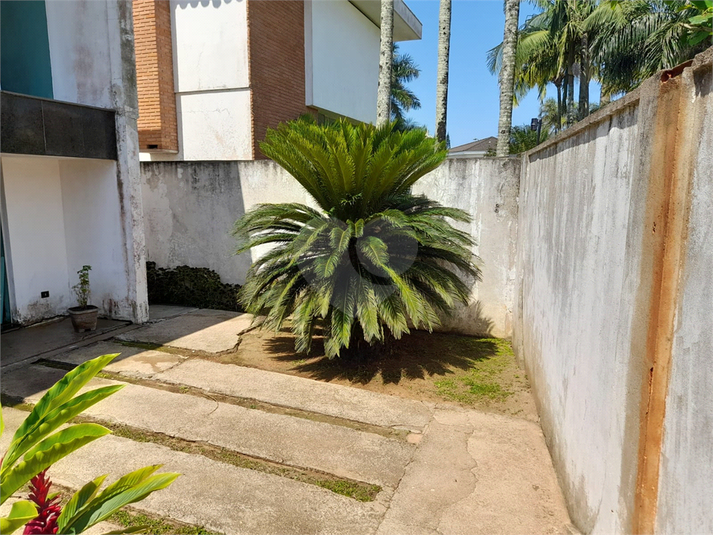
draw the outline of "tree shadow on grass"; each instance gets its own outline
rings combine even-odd
[[[380,375],[384,384],[397,384],[403,379],[424,379],[429,376],[446,376],[452,374],[455,369],[468,370],[479,361],[488,359],[498,354],[498,343],[492,339],[472,337],[447,333],[429,333],[422,331],[414,331],[398,340],[391,340],[385,345],[374,348],[366,354],[344,356],[332,359],[324,357],[322,337],[315,337],[311,353],[307,355],[294,353],[294,337],[288,332],[281,332],[266,341],[265,349],[272,359],[283,362],[294,363],[293,370],[303,373],[314,379],[326,381],[345,379],[354,383],[367,384]]]

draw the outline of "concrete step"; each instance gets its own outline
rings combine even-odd
[[[397,486],[412,455],[415,446],[403,440],[399,440],[338,425],[256,410],[186,394],[181,394],[134,384],[125,384],[124,388],[109,398],[88,409],[83,414],[100,420],[160,433],[190,441],[201,441],[233,451],[290,466],[315,470],[392,489]],[[47,389],[65,373],[61,370],[36,365],[3,376],[2,391],[9,395],[22,398],[29,403],[36,403]],[[95,378],[88,384],[91,388],[118,383],[114,381]]]
[[[153,494],[143,501],[133,504],[136,509],[232,535],[271,535],[276,533],[361,535],[374,533],[384,510],[378,502],[364,503],[338,495],[324,489],[277,476],[240,468],[195,455],[175,451],[157,444],[136,442],[118,437],[106,436],[73,453],[53,466],[49,472],[53,480],[61,485],[76,489],[99,475],[109,473],[111,482],[122,474],[150,464],[164,464],[162,471],[178,472],[182,474],[170,487]],[[0,448],[4,451],[12,435],[27,413],[11,409],[4,409],[6,431],[0,439]]]
[[[103,371],[121,374],[128,377],[141,378],[152,378],[157,374],[183,362],[187,357],[177,354],[128,346],[109,341],[103,341],[93,345],[72,350],[52,357],[52,361],[78,366],[100,355],[120,353],[118,357],[105,367]]]
[[[223,364],[201,359],[189,359],[181,364],[152,375],[155,379],[171,383],[192,386],[210,392],[256,400],[275,405],[293,408],[383,427],[408,430],[421,433],[432,417],[433,404],[373,392],[353,387],[342,386],[294,376],[228,364]]]
[[[199,309],[191,313],[177,316],[156,323],[152,323],[116,337],[120,340],[142,342],[211,353],[218,353],[234,349],[239,342],[239,336],[250,329],[254,318],[252,315],[223,311],[204,309]]]

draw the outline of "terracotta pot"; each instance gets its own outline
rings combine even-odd
[[[75,332],[93,331],[96,329],[97,323],[98,307],[90,305],[86,307],[73,307],[68,309],[68,310]]]

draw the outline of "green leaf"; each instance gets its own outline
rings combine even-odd
[[[691,4],[701,11],[704,11],[708,9],[713,9],[713,0],[691,0]]]
[[[693,36],[688,38],[688,42],[689,46],[694,46],[703,41],[711,38],[711,33],[704,31],[699,31],[695,33],[694,32]]]
[[[69,400],[106,365],[120,354],[116,353],[101,356],[86,362],[69,372],[49,390],[38,402],[14,435],[12,443],[19,443],[24,435],[40,420],[47,414]]]
[[[62,534],[69,519],[82,512],[85,507],[94,499],[102,483],[106,479],[107,475],[103,475],[98,477],[94,480],[84,485],[80,490],[76,492],[65,506],[57,520],[58,532]]]
[[[689,18],[689,22],[696,25],[700,25],[705,23],[713,18],[713,13],[709,13],[707,14],[699,15]]]
[[[382,267],[387,264],[389,260],[388,247],[383,241],[375,236],[366,236],[358,240],[359,249],[367,259],[371,261],[375,266]]]
[[[26,434],[10,446],[6,455],[3,468],[11,467],[22,455],[50,433],[88,408],[126,386],[124,385],[111,385],[93,390],[76,397],[42,417],[33,427],[27,430]]]
[[[37,474],[79,448],[109,433],[108,429],[96,424],[78,424],[65,429],[47,438],[25,455],[24,459],[3,473],[0,479],[0,504]]]
[[[0,533],[4,535],[9,535],[37,516],[37,510],[35,506],[32,502],[25,500],[14,502],[8,516],[0,519]]]
[[[173,473],[163,473],[146,477],[146,474],[151,473],[156,470],[159,466],[150,466],[128,474],[115,483],[108,487],[87,506],[85,510],[68,521],[64,529],[67,534],[74,534],[81,533],[93,525],[104,520],[119,509],[127,505],[141,500],[153,492],[167,487],[181,474]]]
[[[127,534],[142,533],[146,533],[150,528],[151,526],[142,525],[138,526],[134,526],[118,530],[116,530],[102,534],[103,535],[118,535]]]

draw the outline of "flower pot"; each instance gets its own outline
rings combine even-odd
[[[86,331],[95,331],[97,324],[98,307],[90,305],[86,307],[73,307],[68,309],[74,330],[78,333]]]

